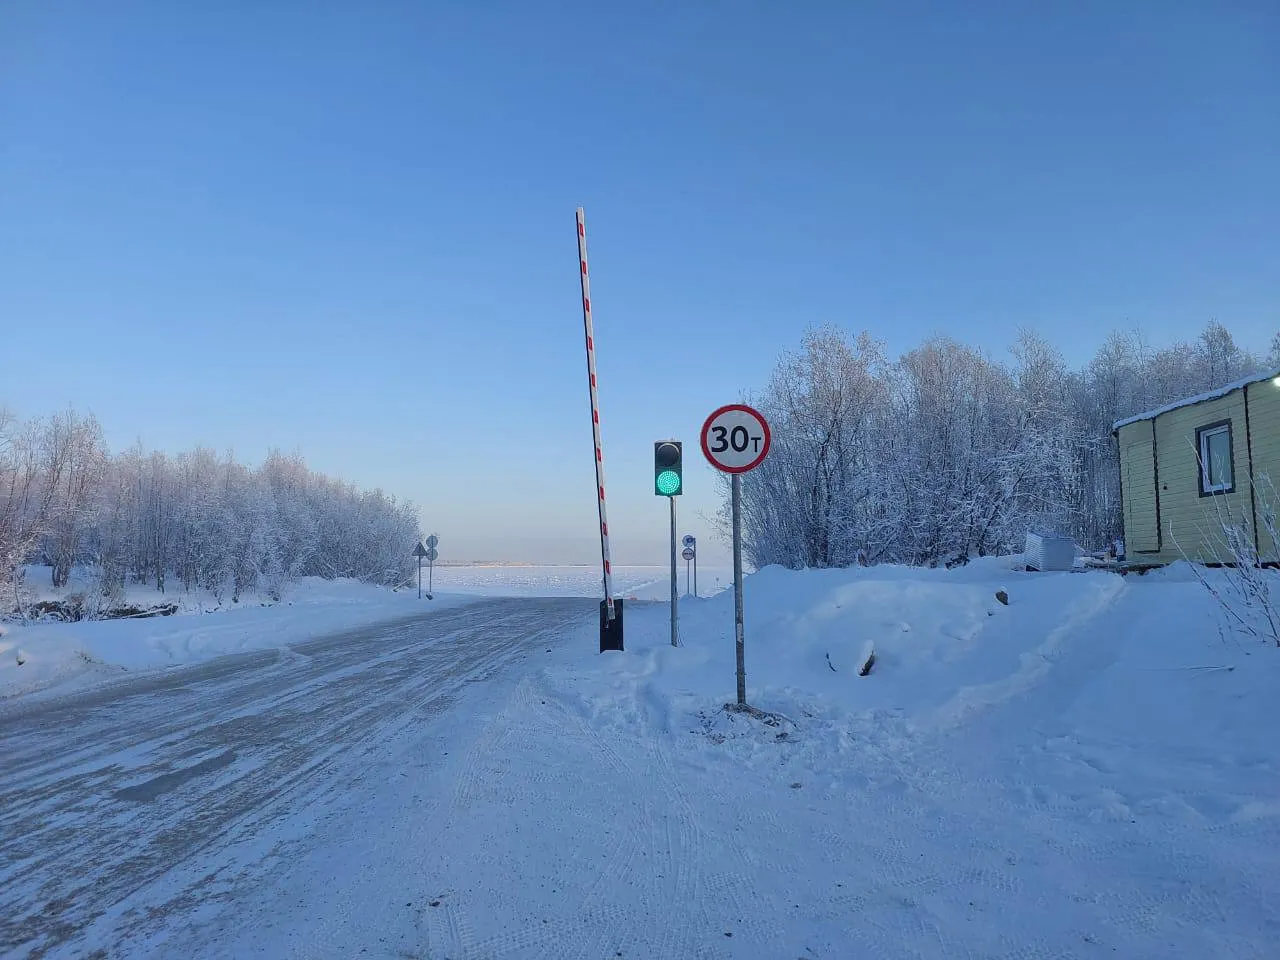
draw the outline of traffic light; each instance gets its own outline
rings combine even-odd
[[[682,494],[682,443],[678,441],[655,441],[655,494],[661,496],[676,496]]]

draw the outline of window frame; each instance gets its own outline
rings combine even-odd
[[[1232,420],[1228,418],[1204,425],[1196,429],[1197,472],[1199,493],[1200,497],[1224,495],[1235,492],[1234,433]],[[1228,444],[1228,461],[1229,477],[1227,483],[1216,485],[1210,484],[1210,474],[1211,466],[1207,446],[1209,437],[1222,432],[1226,433]]]

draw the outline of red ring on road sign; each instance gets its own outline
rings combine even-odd
[[[721,407],[712,412],[704,422],[701,432],[700,440],[703,453],[707,460],[717,469],[727,473],[736,474],[746,473],[756,468],[766,457],[771,445],[771,433],[767,420],[756,409],[744,404],[730,404]],[[748,464],[740,467],[729,467],[721,464],[715,460],[708,446],[708,434],[712,421],[722,414],[731,411],[741,411],[753,416],[761,425],[764,435],[762,449],[758,457]]]

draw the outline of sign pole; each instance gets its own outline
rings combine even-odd
[[[418,564],[418,599],[422,599],[422,579],[421,574],[423,557],[430,557],[430,551],[426,548],[420,539],[412,554],[417,558]]]
[[[731,479],[733,559],[735,602],[735,629],[737,678],[737,704],[746,705],[743,598],[741,532],[741,474],[734,473]]]
[[[701,431],[701,444],[704,455],[713,467],[731,475],[732,550],[735,617],[736,679],[737,709],[751,713],[754,709],[747,704],[746,695],[743,562],[742,553],[742,498],[741,475],[757,468],[767,457],[771,444],[771,432],[766,418],[758,411],[747,405],[739,403],[720,407],[707,417]]]
[[[420,542],[416,553],[419,559],[419,593],[421,597],[421,566],[423,557],[428,561],[428,580],[427,599],[433,599],[433,568],[434,562],[438,557],[438,549],[439,539],[437,535],[432,534],[426,538],[426,547]]]
[[[670,504],[670,562],[671,614],[671,645],[674,647],[678,645],[677,639],[678,627],[678,605],[677,526],[675,496],[668,497]]]
[[[697,568],[696,551],[696,539],[692,534],[684,536],[683,542],[685,549],[682,555],[686,562],[686,593],[690,592],[689,580],[690,562],[692,565],[692,596],[697,597],[697,587],[696,572]]]

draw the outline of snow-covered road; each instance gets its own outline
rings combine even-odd
[[[682,602],[682,646],[671,647],[664,603],[626,603],[627,652],[599,655],[592,599],[490,599],[336,637],[155,674],[64,697],[16,698],[0,705],[0,954],[7,957],[474,960],[969,958],[1273,958],[1280,938],[1280,762],[1271,723],[1280,651],[1216,634],[1213,600],[1178,571],[1136,579],[1101,573],[1033,575],[988,561],[957,570],[764,571],[748,581],[748,689],[752,702],[778,714],[768,723],[720,709],[733,690],[732,595]],[[878,655],[869,677],[856,670],[869,638]]]
[[[121,681],[91,692],[26,705],[20,698],[0,710],[0,955],[35,956],[144,955],[147,937],[189,929],[195,919],[243,895],[242,885],[277,862],[289,838],[309,835],[316,819],[358,795],[351,785],[386,774],[371,767],[371,757],[409,731],[419,744],[467,685],[546,647],[548,638],[595,611],[591,601],[562,598],[486,601],[274,650],[225,658],[200,666]]]

